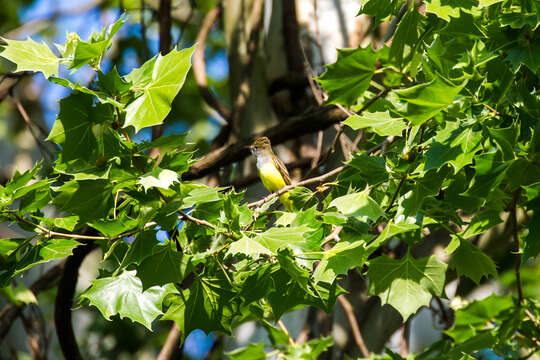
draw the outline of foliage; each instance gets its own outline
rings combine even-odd
[[[0,286],[7,287],[14,278],[37,264],[69,256],[82,238],[99,244],[108,263],[81,297],[82,303],[95,306],[107,320],[116,313],[151,328],[155,319],[176,321],[184,338],[194,328],[228,334],[242,322],[255,319],[269,326],[287,312],[308,305],[331,312],[342,289],[338,281],[353,269],[369,278],[369,292],[397,310],[405,322],[434,296],[444,296],[444,286],[450,276],[465,276],[477,283],[497,273],[497,265],[470,240],[500,224],[504,212],[518,249],[525,248],[524,262],[539,255],[538,241],[540,125],[538,23],[540,8],[532,2],[518,0],[446,2],[426,1],[426,13],[410,5],[397,27],[391,47],[340,50],[339,58],[318,80],[332,103],[350,106],[354,112],[369,104],[367,111],[352,115],[343,123],[355,130],[363,129],[367,140],[330,185],[291,196],[298,211],[294,213],[268,211],[267,203],[258,209],[244,202],[244,193],[181,180],[181,176],[193,162],[192,151],[182,136],[168,135],[150,143],[135,143],[129,139],[142,128],[162,123],[186,77],[194,48],[175,50],[153,58],[123,77],[114,69],[104,75],[99,65],[123,19],[84,41],[73,33],[59,47],[62,57],[58,57],[45,45],[32,41],[7,41],[1,55],[17,64],[17,70],[41,71],[51,81],[75,90],[60,102],[60,111],[48,139],[61,147],[55,162],[49,167],[39,164],[26,173],[17,173],[0,191],[0,220],[15,222],[34,235],[25,239],[0,240]],[[458,310],[454,327],[446,333],[452,338],[435,344],[413,358],[423,359],[437,353],[448,359],[471,356],[488,347],[507,358],[518,358],[520,349],[537,350],[540,309],[535,298],[491,297]],[[312,359],[331,345],[331,339],[319,338],[304,344],[289,344],[286,334],[271,347],[285,359]],[[446,251],[449,261],[432,256],[415,257],[412,250],[423,241],[425,231],[448,230],[453,238]],[[98,75],[89,88],[55,76],[60,65],[76,70],[89,63]],[[379,2],[365,1],[360,12],[371,15],[380,21],[398,13],[404,1]],[[264,345],[251,345],[228,354],[231,359],[265,359]],[[62,214],[61,218],[46,217],[42,208],[54,205]],[[155,234],[158,227],[172,236],[162,244],[156,243]],[[520,223],[516,221],[516,211],[532,213],[532,221]],[[389,240],[399,240],[407,250],[399,253]],[[159,158],[150,157],[149,150],[158,146],[162,152]],[[365,149],[385,141],[379,152],[369,152]],[[315,203],[298,201],[305,196],[322,200]]]

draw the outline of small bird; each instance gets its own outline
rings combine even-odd
[[[264,186],[269,192],[275,192],[284,187],[291,184],[290,176],[284,164],[273,152],[270,141],[267,137],[260,137],[255,140],[249,148],[256,159],[256,165],[258,169],[259,175]],[[287,192],[279,196],[281,203],[290,211],[292,211],[292,202],[289,198],[289,193]]]

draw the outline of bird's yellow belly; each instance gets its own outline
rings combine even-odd
[[[259,174],[262,182],[264,186],[268,191],[273,192],[277,191],[287,185],[286,184],[281,174],[277,168],[272,164],[264,164],[259,170]]]

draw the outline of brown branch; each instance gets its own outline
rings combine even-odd
[[[30,286],[30,290],[37,296],[41,291],[47,290],[55,286],[58,280],[62,274],[65,262],[61,262],[50,269]],[[21,312],[25,305],[18,306],[12,303],[8,303],[0,312],[0,340],[3,339],[9,330],[15,319]]]
[[[293,117],[287,121],[270,128],[261,133],[253,135],[244,139],[240,139],[234,143],[223,146],[213,151],[201,158],[198,162],[191,166],[189,170],[181,176],[184,181],[197,179],[214,172],[221,167],[245,159],[249,154],[247,147],[258,137],[265,136],[269,138],[274,145],[280,144],[290,139],[297,138],[299,134],[307,134],[319,131],[327,128],[346,119],[347,115],[340,109],[335,106],[323,106],[310,113]],[[384,89],[366,103],[356,114],[360,114],[368,108],[376,101],[385,95],[395,87],[390,87]]]
[[[215,225],[212,224],[205,220],[198,219],[180,210],[178,210],[178,212],[184,219],[192,222],[198,225],[203,225],[215,230],[216,229]]]
[[[180,330],[177,324],[173,322],[173,324],[164,345],[161,350],[156,359],[157,360],[167,360],[171,359],[174,352],[180,345]]]
[[[33,355],[33,359],[38,360],[45,360],[46,357],[40,347],[39,341],[34,332],[34,327],[32,323],[32,320],[22,313],[20,315],[26,334],[27,332],[29,346]]]
[[[259,181],[260,177],[257,173],[253,173],[243,178],[235,180],[227,184],[222,185],[225,186],[231,186],[240,188],[248,186],[254,183]],[[290,173],[293,169],[303,169],[309,167],[312,160],[311,158],[301,158],[297,160],[286,164],[285,165]]]
[[[84,259],[91,251],[98,246],[94,243],[90,243],[75,248],[72,255],[68,257],[64,267],[64,271],[59,283],[55,302],[54,319],[57,336],[63,354],[66,359],[81,360],[82,359],[73,330],[71,318],[71,312],[76,285],[78,277],[79,267]]]
[[[216,111],[227,121],[230,121],[231,111],[221,104],[210,90],[208,87],[206,76],[206,69],[204,55],[206,40],[209,32],[213,25],[217,21],[222,9],[221,3],[218,3],[215,7],[208,12],[204,19],[196,39],[197,47],[193,56],[193,72],[201,95],[205,102]]]
[[[293,117],[288,121],[270,128],[263,132],[221,147],[213,151],[201,158],[198,162],[191,166],[187,172],[182,175],[182,180],[192,180],[197,179],[214,172],[223,166],[242,160],[248,156],[249,152],[247,148],[257,137],[264,136],[268,137],[274,145],[280,144],[290,139],[297,138],[299,134],[308,134],[328,127],[347,118],[341,110],[333,106],[327,107],[322,107],[309,114]]]
[[[370,358],[370,353],[366,346],[358,324],[358,322],[354,313],[354,310],[351,304],[342,293],[337,299],[345,312],[352,331],[355,342],[359,348],[364,358]]]

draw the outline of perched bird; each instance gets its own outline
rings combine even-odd
[[[267,137],[260,137],[254,141],[252,145],[248,147],[256,159],[256,165],[258,169],[259,175],[264,186],[269,192],[275,192],[284,187],[291,184],[290,176],[284,164],[273,152],[270,141]],[[287,192],[279,196],[281,203],[290,211],[292,211],[292,203],[289,197],[289,193]]]

